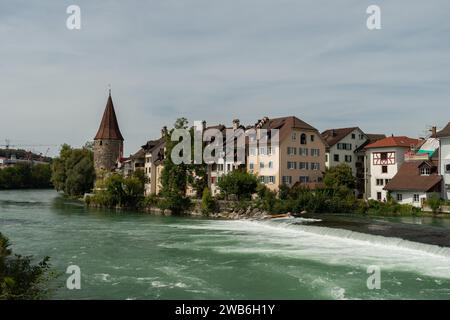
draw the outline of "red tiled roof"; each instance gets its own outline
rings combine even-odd
[[[388,183],[384,188],[385,190],[392,191],[420,191],[427,192],[432,190],[437,191],[439,190],[440,184],[442,177],[437,174],[437,169],[434,163],[430,161],[408,161],[403,163],[398,172]],[[431,168],[431,174],[427,176],[420,174],[420,167],[425,164]]]
[[[395,147],[402,147],[409,148],[412,146],[417,146],[421,141],[422,140],[410,138],[405,136],[391,136],[383,139],[378,140],[366,146],[365,149],[374,148]]]
[[[109,95],[103,116],[101,122],[100,126],[94,140],[119,140],[124,141],[123,137],[120,131],[112,100],[111,95]]]

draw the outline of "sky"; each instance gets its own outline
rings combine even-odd
[[[191,124],[196,120],[205,120],[210,124],[230,124],[236,117],[244,124],[253,124],[262,117],[296,116],[322,131],[331,128],[358,126],[365,132],[423,137],[432,125],[443,127],[450,119],[450,0],[394,0],[161,0],[71,0],[0,0],[0,146],[9,138],[11,145],[27,145],[30,150],[45,152],[50,145],[49,155],[55,155],[63,142],[78,147],[95,137],[106,102],[109,83],[120,127],[125,140],[125,154],[133,153],[148,140],[160,137],[161,126],[172,126],[178,117],[187,117]],[[66,27],[67,7],[74,4],[81,8],[81,30],[70,30]],[[381,8],[381,30],[367,30],[367,7],[373,3]]]

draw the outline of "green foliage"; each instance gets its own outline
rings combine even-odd
[[[38,299],[45,298],[49,292],[49,288],[44,287],[53,275],[50,271],[49,259],[47,256],[35,266],[32,262],[32,257],[28,256],[12,255],[12,251],[10,248],[10,244],[8,239],[0,233],[0,300],[9,299],[7,300],[28,299]]]
[[[35,164],[37,165],[25,164],[20,163],[14,166],[5,168],[0,170],[0,189],[28,189],[51,188],[51,169],[50,164]]]
[[[265,210],[269,212],[272,212],[277,202],[276,192],[272,191],[262,184],[258,184],[257,191],[258,197],[261,203],[261,207]]]
[[[428,198],[426,202],[430,207],[431,208],[433,213],[435,214],[439,212],[442,202],[440,198],[439,194],[435,193]]]
[[[288,199],[290,189],[288,185],[282,184],[279,188],[278,195],[281,200],[284,200]]]
[[[122,207],[135,208],[140,206],[143,204],[144,196],[144,180],[138,169],[132,176],[126,177],[115,173],[108,175],[103,179],[98,181],[94,195],[88,202],[104,207]]]
[[[202,207],[202,212],[204,215],[208,215],[211,213],[215,212],[217,208],[217,204],[213,197],[212,196],[210,191],[209,188],[205,188],[203,192],[202,198],[201,209]]]
[[[239,170],[235,170],[221,177],[218,182],[218,186],[225,197],[229,197],[231,195],[235,196],[238,200],[245,199],[250,199],[252,195],[257,192],[258,181],[256,176],[247,172]]]
[[[51,180],[56,190],[61,191],[70,196],[80,196],[87,192],[91,191],[93,187],[95,179],[95,172],[93,160],[93,151],[87,148],[77,149],[72,149],[69,145],[64,144],[61,149],[59,157],[54,159],[52,166],[52,176]]]
[[[356,186],[356,180],[353,175],[351,167],[346,164],[340,164],[336,166],[326,170],[323,181],[326,187],[331,188],[337,190],[344,188],[345,189],[353,190]]]
[[[171,135],[173,129],[165,137],[166,146],[165,157],[163,165],[164,165],[161,175],[161,200],[158,204],[162,210],[170,210],[174,214],[182,214],[192,207],[191,200],[186,195],[186,190],[192,175],[192,165],[183,163],[176,165],[171,158],[171,154],[174,147],[178,142],[176,141],[171,141]],[[175,129],[186,129],[188,123],[186,118],[178,118],[174,125]]]

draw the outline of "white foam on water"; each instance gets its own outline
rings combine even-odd
[[[292,222],[299,222],[298,218],[284,222],[276,221],[224,220],[206,221],[199,225],[176,225],[177,228],[199,229],[219,231],[225,237],[223,245],[215,244],[212,249],[222,253],[236,253],[278,256],[288,258],[311,260],[332,265],[355,266],[365,269],[371,265],[380,266],[381,270],[392,270],[414,272],[433,277],[450,278],[450,248],[409,241],[399,238],[378,236],[341,229],[294,224]],[[228,245],[225,240],[230,237],[239,240],[238,244]],[[191,246],[208,244],[201,242],[190,243]]]

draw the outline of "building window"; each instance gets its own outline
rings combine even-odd
[[[422,167],[420,170],[421,175],[427,175],[427,176],[431,174],[431,168],[427,167]]]
[[[266,155],[266,147],[260,147],[259,150],[259,154],[262,155]]]
[[[294,131],[292,134],[292,141],[295,141],[296,139],[296,134]]]
[[[352,162],[352,156],[350,155],[345,155],[345,162]]]
[[[387,152],[383,152],[381,153],[380,154],[380,159],[383,160],[387,160],[388,156]]]
[[[388,173],[388,167],[386,166],[382,166],[382,173]]]
[[[320,170],[320,164],[318,163],[311,163],[311,170]]]
[[[283,176],[282,179],[282,183],[285,184],[291,184],[292,182],[292,177],[290,176]]]
[[[414,202],[419,202],[420,199],[419,194],[414,194],[413,199]]]
[[[267,155],[272,155],[272,147],[267,147]]]
[[[269,161],[268,166],[269,168],[273,168],[273,161]]]
[[[337,145],[337,149],[340,150],[352,150],[352,144],[348,143],[338,143]]]
[[[260,165],[261,170],[262,169],[265,167],[264,162],[260,162],[259,167]]]
[[[382,200],[382,193],[381,192],[377,192],[377,200],[380,201]]]
[[[287,169],[297,169],[297,163],[295,162],[287,162]]]
[[[318,157],[320,154],[320,149],[311,149],[311,156],[313,156]]]
[[[379,186],[383,186],[384,184],[383,185],[384,180],[382,179],[376,179],[376,185]]]
[[[308,183],[309,181],[309,177],[307,176],[300,176],[299,179],[300,183]]]
[[[287,150],[287,154],[290,155],[296,155],[297,151],[297,148],[292,147],[288,147]]]
[[[251,148],[250,148],[249,152],[251,156],[256,156],[257,152],[257,149],[253,147]]]
[[[328,154],[325,154],[325,161],[328,162]]]
[[[397,194],[397,201],[402,201],[403,199],[403,195],[401,194]]]
[[[450,164],[447,164],[445,167],[445,171],[448,172],[450,172]]]
[[[268,183],[272,183],[271,184],[275,183],[275,176],[268,176]]]
[[[364,135],[363,134],[359,134],[359,139],[362,140],[364,139]]]
[[[389,183],[390,179],[385,179],[385,184],[387,185]]]
[[[335,162],[339,162],[339,155],[338,154],[334,154],[334,160]]]
[[[308,170],[308,162],[299,162],[299,169],[302,170]]]
[[[249,169],[252,170],[254,169],[254,163],[249,163]]]
[[[227,171],[231,171],[231,164],[227,164]]]
[[[311,135],[310,138],[311,142],[315,142],[314,141],[315,136],[313,135]]]
[[[352,132],[351,138],[354,139],[356,138],[356,135],[353,133]]]
[[[299,148],[299,155],[302,156],[308,156],[308,148]]]
[[[306,134],[301,134],[300,139],[300,143],[303,145],[307,144],[306,138]]]

